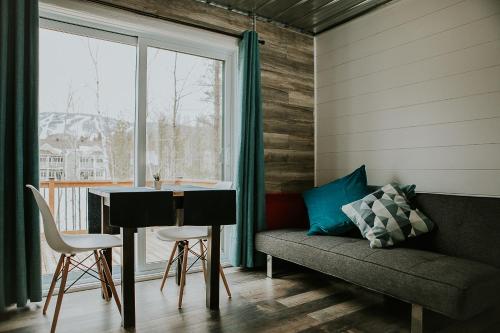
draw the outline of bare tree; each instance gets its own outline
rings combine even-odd
[[[70,118],[70,114],[74,114],[78,112],[76,108],[77,92],[73,87],[71,81],[69,84],[65,107],[65,113],[63,129],[63,133],[64,137],[63,142],[63,156],[67,157],[70,152],[76,156],[76,152],[79,144],[79,140],[78,133],[73,133],[72,131],[68,131],[67,123],[69,118]],[[71,169],[72,167],[72,174],[76,175],[77,167],[76,159],[73,159]],[[65,167],[65,173],[67,170]]]
[[[131,126],[128,122],[120,118],[113,127],[113,131],[109,137],[110,146],[114,149],[110,149],[110,160],[111,170],[113,170],[113,179],[118,181],[123,180],[128,180],[133,172],[132,155],[130,148],[133,144],[133,136],[130,130]]]
[[[200,86],[205,88],[204,94],[205,94],[203,101],[207,102],[213,105],[213,113],[210,115],[211,123],[206,125],[210,126],[212,135],[212,145],[210,150],[212,154],[213,164],[213,170],[217,173],[211,176],[218,178],[220,176],[221,166],[221,130],[222,108],[222,65],[220,60],[213,60],[207,68],[206,72],[201,81]],[[201,123],[206,121],[204,118]]]
[[[152,166],[151,164],[149,168],[159,168],[156,170],[150,170],[150,173],[160,172],[162,177],[173,178],[178,176],[177,165],[183,154],[183,146],[182,133],[180,123],[180,112],[182,108],[182,100],[194,92],[188,90],[187,84],[194,68],[191,69],[185,76],[181,77],[178,62],[178,53],[175,51],[172,65],[172,69],[171,73],[173,86],[171,104],[163,106],[161,111],[155,113],[156,125],[157,129],[156,134],[156,138],[151,137],[150,141],[156,141],[157,147],[151,146],[147,148],[157,150],[158,165]],[[151,100],[148,100],[148,113],[154,113],[152,106]],[[157,50],[155,54],[151,57],[151,60],[156,59],[161,50]],[[171,114],[171,119],[166,118],[168,114]],[[148,66],[153,62],[151,61]]]
[[[179,118],[178,118],[182,103],[182,100],[193,93],[192,91],[187,91],[186,86],[187,82],[188,82],[194,67],[190,69],[190,70],[184,78],[178,78],[178,54],[176,51],[174,55],[173,80],[174,86],[172,108],[172,120],[173,136],[172,143],[174,147],[172,148],[173,154],[173,177],[179,176],[177,173],[177,164],[179,159],[179,155],[183,154],[183,143],[181,139],[181,134],[179,124]]]
[[[73,88],[72,82],[69,82],[65,105],[63,125],[61,150],[61,154],[66,164],[68,156],[68,149],[72,149],[76,144],[74,135],[68,132],[68,128],[67,123],[69,116],[69,114],[75,111],[75,96],[76,92]],[[57,209],[56,218],[59,220],[61,203],[63,191],[57,190]],[[72,167],[76,168],[75,162]],[[63,169],[66,174],[65,166]],[[65,177],[68,175],[64,175]]]
[[[98,115],[98,123],[99,125],[97,129],[99,133],[101,145],[101,149],[103,153],[105,162],[108,167],[108,173],[113,181],[115,178],[115,173],[114,164],[109,157],[111,153],[112,148],[109,141],[108,136],[108,131],[110,130],[109,121],[108,117],[104,114],[101,105],[100,97],[101,87],[99,68],[99,46],[98,44],[93,47],[92,46],[89,38],[87,38],[87,46],[89,53],[90,58],[94,72],[94,79],[95,87],[94,85],[95,101],[95,108]]]

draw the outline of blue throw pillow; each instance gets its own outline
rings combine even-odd
[[[352,173],[325,185],[304,192],[303,195],[307,208],[310,222],[310,229],[307,235],[337,235],[347,232],[355,226],[346,215],[342,212],[341,207],[344,205],[360,199],[369,194],[370,190],[367,186],[367,180],[365,166],[363,165]]]

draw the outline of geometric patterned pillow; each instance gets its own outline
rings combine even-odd
[[[379,248],[390,247],[411,237],[415,237],[422,234],[429,232],[433,229],[434,223],[417,209],[412,209],[406,197],[397,184],[388,184],[375,192],[370,194],[359,200],[346,205],[342,206],[342,210],[354,223],[360,230],[363,236],[370,241],[370,248]]]

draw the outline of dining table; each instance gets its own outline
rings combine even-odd
[[[147,187],[97,187],[88,189],[87,193],[88,233],[120,234],[122,239],[121,268],[121,305],[122,327],[127,328],[134,328],[136,321],[135,294],[135,238],[138,228],[169,226],[181,226],[185,225],[208,226],[208,237],[206,293],[206,305],[208,309],[217,311],[219,307],[219,276],[220,252],[220,232],[222,226],[236,224],[236,192],[232,189],[220,189],[188,185],[167,185],[158,190]],[[112,262],[112,249],[104,249],[104,253],[110,267]]]

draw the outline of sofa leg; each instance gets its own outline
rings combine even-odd
[[[266,273],[267,277],[272,278],[273,278],[273,257],[271,255],[267,255],[267,269]]]
[[[423,308],[421,305],[413,304],[412,303],[411,320],[411,333],[422,333],[423,331]]]

